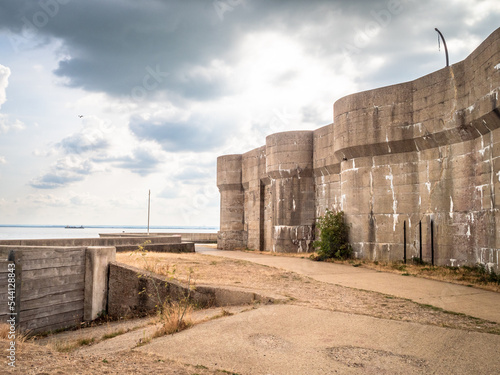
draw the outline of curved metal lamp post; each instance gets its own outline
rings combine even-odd
[[[448,68],[449,64],[449,59],[447,47],[446,42],[442,33],[436,28],[435,29],[441,38],[442,39],[445,50],[446,58],[446,65]]]

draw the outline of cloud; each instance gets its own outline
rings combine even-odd
[[[82,133],[78,133],[71,136],[65,138],[56,145],[63,149],[65,153],[70,154],[81,154],[90,151],[103,150],[108,148],[109,144],[106,139],[102,138],[95,138],[88,134]]]
[[[143,118],[139,116],[133,116],[129,124],[129,128],[138,139],[144,140],[155,141],[161,145],[164,150],[168,152],[187,151],[197,151],[199,152],[213,149],[224,144],[226,138],[231,132],[228,128],[223,131],[223,124],[212,124],[209,119],[204,120],[194,117],[184,120],[173,121],[162,117]]]
[[[131,155],[114,158],[109,158],[105,161],[114,162],[114,165],[120,168],[129,170],[134,173],[138,174],[143,177],[158,171],[158,167],[164,160],[163,156],[156,150],[148,149],[144,147],[137,148],[133,150]]]
[[[186,184],[198,184],[201,182],[205,182],[209,179],[211,179],[212,175],[211,171],[205,168],[195,167],[191,166],[183,169],[182,171],[174,175],[175,179],[182,182]]]
[[[6,164],[7,162],[6,158],[4,156],[0,156],[0,164]]]
[[[6,89],[8,86],[8,79],[11,73],[11,72],[9,68],[2,65],[0,65],[0,106],[5,103],[6,99]]]
[[[273,29],[302,41],[309,46],[324,46],[331,50],[343,39],[345,27],[349,25],[348,17],[331,17],[341,12],[352,14],[385,5],[386,1],[359,1],[354,5],[339,0],[287,1],[267,1],[257,0],[233,4],[233,11],[226,13],[222,21],[212,1],[195,0],[191,1],[175,0],[164,2],[153,0],[140,2],[112,0],[108,1],[88,0],[84,2],[73,1],[59,5],[53,15],[44,10],[38,2],[20,0],[0,5],[0,24],[11,32],[20,35],[28,30],[38,39],[50,38],[61,40],[65,58],[61,59],[55,71],[56,76],[65,78],[68,86],[82,88],[87,91],[105,92],[112,96],[131,97],[140,90],[150,98],[156,93],[162,92],[192,100],[210,100],[234,93],[231,68],[241,57],[234,53],[244,35]],[[36,14],[46,13],[46,22],[37,26]],[[277,81],[288,79],[286,70],[281,77],[276,77]]]
[[[86,176],[90,175],[95,171],[95,167],[91,161],[74,156],[67,156],[67,157],[60,159],[52,166],[48,172],[30,181],[31,186],[38,189],[53,189],[67,186],[67,185],[84,180]]]
[[[17,119],[12,121],[9,117],[9,116],[4,114],[0,114],[0,134],[4,133],[4,134],[9,132],[13,130],[14,131],[20,131],[25,129],[26,128],[25,124],[21,121]]]

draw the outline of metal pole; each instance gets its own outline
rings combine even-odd
[[[431,263],[433,267],[434,265],[434,223],[432,219],[431,220],[431,255]]]
[[[150,219],[150,195],[151,193],[149,189],[148,198],[148,217],[147,234],[149,235]]]
[[[406,239],[406,221],[404,221],[404,264],[408,263],[407,262],[407,256]]]
[[[435,27],[435,31],[437,31],[443,42],[444,48],[445,48],[446,60],[446,65],[448,68],[449,64],[449,59],[447,47],[446,42],[442,33],[436,28]]]
[[[422,263],[423,261],[422,256],[423,258],[422,251],[422,223],[420,220],[419,225],[419,252],[420,262]]]

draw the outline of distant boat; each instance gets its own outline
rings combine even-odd
[[[83,225],[79,226],[80,227],[76,226],[70,226],[68,225],[64,228],[67,229],[84,229]]]

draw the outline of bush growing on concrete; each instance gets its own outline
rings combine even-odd
[[[319,232],[319,240],[314,241],[313,245],[318,254],[315,260],[322,261],[328,259],[336,259],[341,260],[349,258],[353,252],[348,240],[349,236],[349,227],[345,222],[344,212],[342,211],[334,212],[327,209],[324,215],[317,220],[317,229]]]

